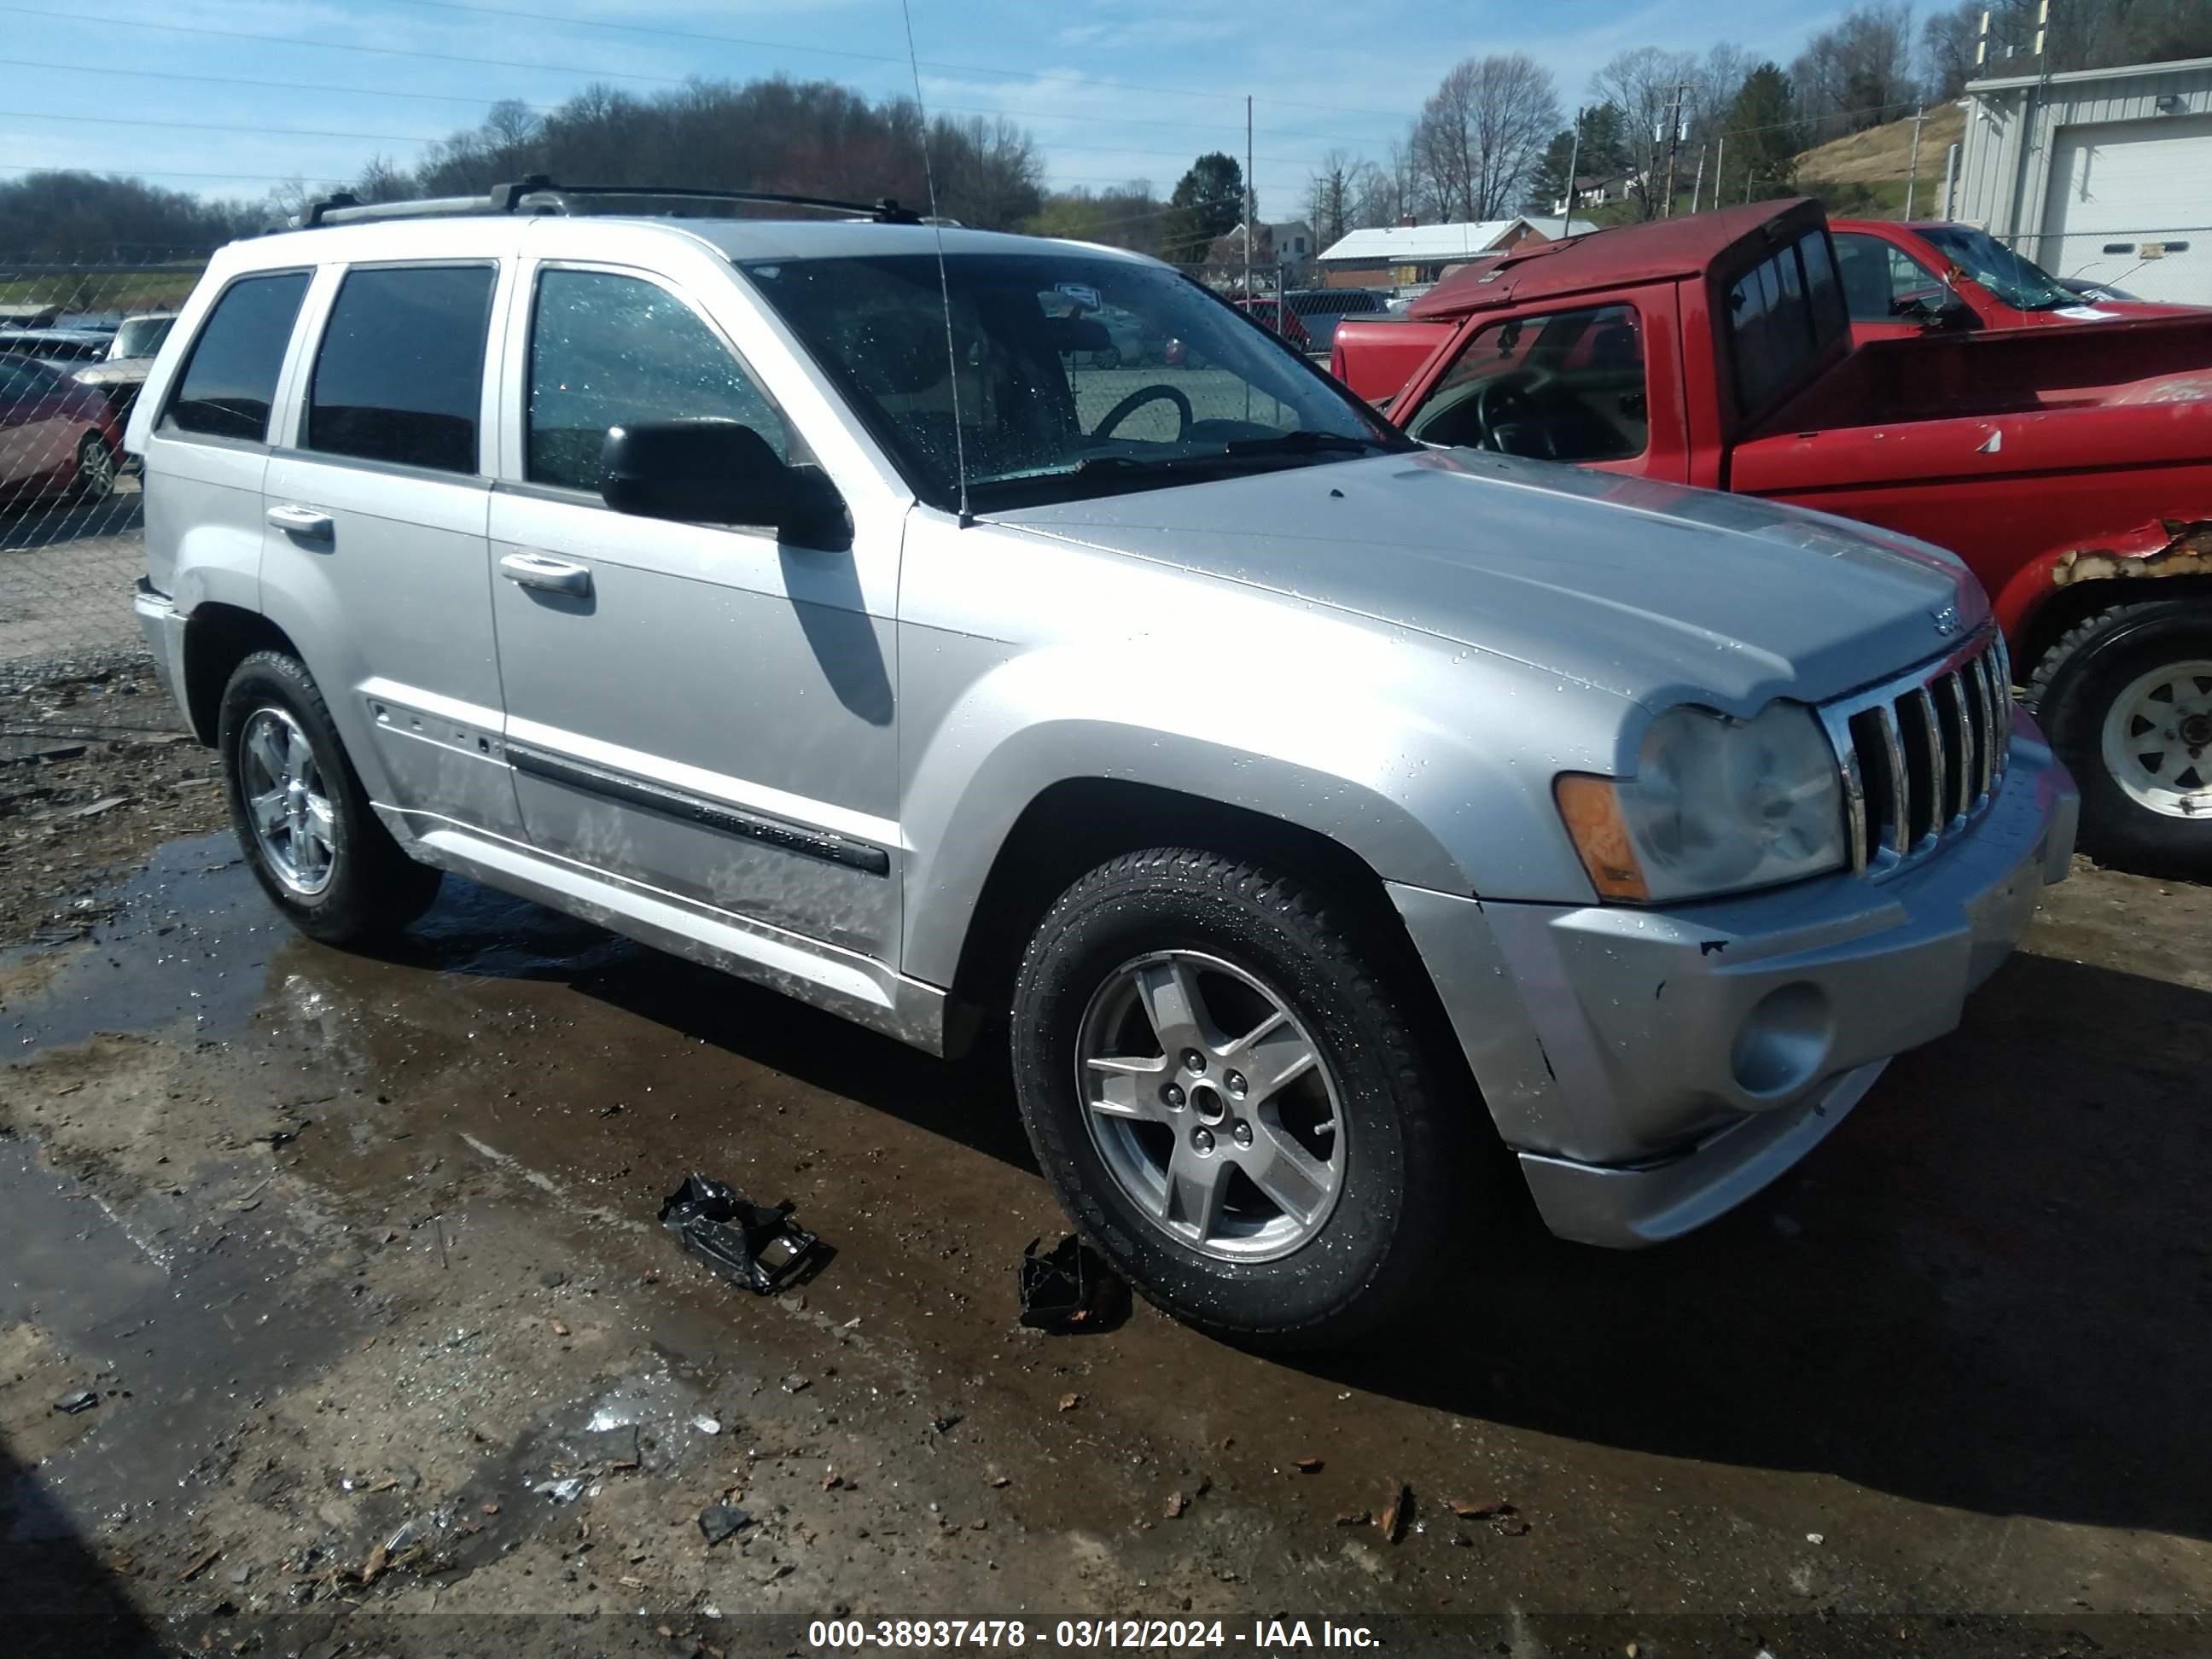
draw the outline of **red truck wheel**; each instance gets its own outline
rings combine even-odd
[[[2081,623],[2061,637],[2037,664],[2025,699],[2083,792],[2081,846],[2101,862],[2124,869],[2212,879],[2212,607],[2188,599],[2117,605]]]

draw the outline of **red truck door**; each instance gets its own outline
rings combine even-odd
[[[1599,470],[1679,481],[1686,480],[1686,447],[1673,312],[1667,306],[1613,299],[1589,304],[1565,301],[1506,314],[1479,313],[1463,325],[1459,339],[1409,386],[1401,404],[1405,428],[1419,441],[1583,465]]]

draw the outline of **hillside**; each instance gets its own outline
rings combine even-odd
[[[1868,183],[1905,178],[1911,152],[1913,121],[1908,117],[1838,139],[1801,153],[1797,163],[1797,177],[1835,183]],[[1962,139],[1966,111],[1958,104],[1944,104],[1929,110],[1923,127],[1920,157],[1920,177],[1941,180],[1946,147]]]

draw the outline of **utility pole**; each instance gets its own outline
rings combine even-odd
[[[1702,200],[1702,188],[1705,170],[1706,147],[1701,144],[1698,156],[1698,166],[1693,184],[1692,214],[1695,215],[1699,210]]]
[[[1725,131],[1718,136],[1716,146],[1714,205],[1717,209],[1724,205],[1724,181]]]
[[[1247,153],[1244,176],[1244,221],[1243,254],[1244,258],[1243,293],[1248,307],[1252,301],[1252,252],[1255,234],[1255,194],[1253,185],[1253,98],[1247,94]]]
[[[1571,234],[1571,224],[1577,191],[1580,128],[1583,123],[1583,111],[1579,106],[1574,113],[1569,169],[1564,212],[1565,233]]]
[[[1917,191],[1917,164],[1923,125],[1924,121],[1924,104],[1916,107],[1909,164],[1907,190],[1904,206],[1903,219],[1908,222],[1912,219],[1915,197]]]
[[[1667,149],[1665,178],[1665,206],[1663,216],[1671,217],[1674,197],[1675,166],[1678,147],[1683,134],[1683,106],[1686,92],[1703,83],[1695,82],[1673,83],[1666,129]]]

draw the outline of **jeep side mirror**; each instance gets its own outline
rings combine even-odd
[[[754,428],[732,420],[689,419],[611,428],[601,451],[601,495],[610,508],[628,514],[684,522],[771,527],[783,538],[806,545],[841,550],[851,546],[851,526],[841,495],[818,465],[787,464]]]

